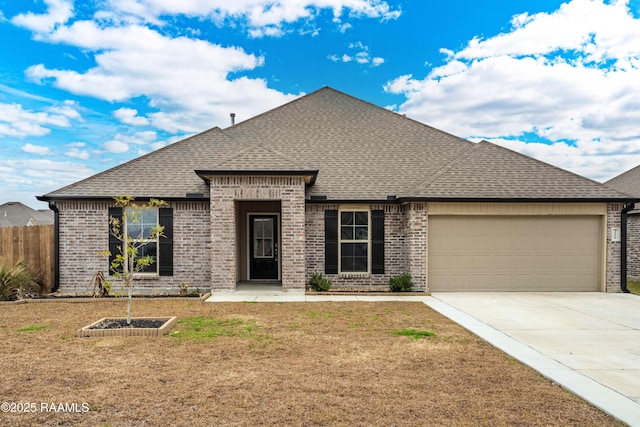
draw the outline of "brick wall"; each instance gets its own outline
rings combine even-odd
[[[108,250],[108,208],[113,206],[113,202],[91,201],[58,201],[60,228],[59,242],[60,264],[59,272],[60,282],[59,291],[63,293],[82,293],[90,291],[89,282],[96,272],[101,271],[114,283],[113,292],[122,292],[121,280],[108,276],[108,258],[97,255],[99,251]],[[209,207],[206,202],[178,202],[168,204],[173,208],[174,242],[174,275],[134,281],[135,291],[156,293],[177,292],[181,283],[188,283],[191,290],[198,288],[204,292],[210,288],[210,258]]]
[[[640,281],[640,215],[629,215],[627,223],[627,268],[628,278],[631,280]]]
[[[622,204],[610,203],[607,206],[606,254],[606,283],[605,281],[606,292],[621,292],[620,280],[621,276],[621,242],[611,242],[611,232],[612,228],[616,228],[620,229]]]
[[[210,178],[211,214],[211,236],[212,248],[211,252],[212,290],[232,290],[236,288],[238,267],[236,241],[236,202],[264,200],[281,200],[281,234],[280,253],[282,277],[282,285],[284,289],[304,288],[305,258],[305,185],[303,177],[251,176],[214,176]]]
[[[339,210],[341,206],[330,204],[307,204],[305,216],[306,230],[306,284],[315,272],[322,273],[324,277],[331,280],[334,288],[347,287],[370,287],[374,288],[387,287],[389,278],[407,272],[407,251],[404,225],[405,221],[404,208],[400,205],[365,205],[371,210],[385,210],[385,274],[324,274],[325,268],[324,259],[325,255],[324,248],[325,233],[324,228],[324,210]]]
[[[428,207],[426,203],[411,203],[406,206],[407,218],[406,224],[407,236],[407,267],[410,274],[412,275],[415,289],[424,291],[428,290],[427,276],[427,241]]]

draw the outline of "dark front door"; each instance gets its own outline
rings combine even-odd
[[[277,280],[279,277],[278,234],[278,219],[277,215],[250,215],[250,245],[249,249],[250,267],[250,280],[260,279]]]

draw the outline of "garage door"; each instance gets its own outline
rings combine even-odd
[[[598,216],[430,216],[428,224],[428,278],[430,291],[599,291],[601,278],[601,247],[602,219]]]

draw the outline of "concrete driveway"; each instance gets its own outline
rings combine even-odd
[[[435,293],[425,299],[426,304],[470,330],[485,340],[608,413],[633,426],[640,426],[640,296],[625,294],[583,293],[515,293]]]

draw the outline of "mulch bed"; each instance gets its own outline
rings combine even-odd
[[[130,324],[127,323],[126,319],[106,319],[101,322],[94,325],[87,329],[111,329],[134,328],[160,328],[167,320],[136,319],[132,319]]]

